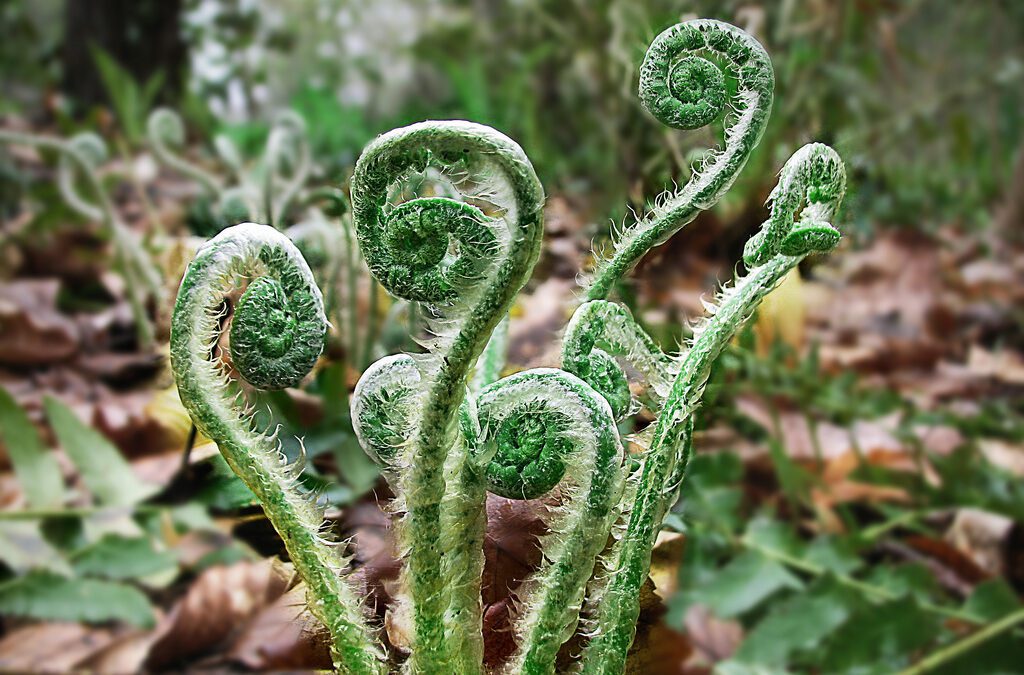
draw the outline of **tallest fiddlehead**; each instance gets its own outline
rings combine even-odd
[[[650,569],[651,550],[665,514],[674,501],[689,455],[690,424],[714,362],[742,324],[786,274],[810,254],[831,251],[838,243],[841,235],[830,223],[845,193],[845,168],[835,151],[823,144],[810,144],[797,151],[784,166],[777,186],[770,195],[771,215],[758,234],[749,241],[744,257],[749,273],[736,279],[723,293],[711,316],[696,326],[688,350],[681,359],[676,376],[648,440],[641,471],[636,478],[635,498],[623,538],[614,546],[609,568],[615,572],[601,591],[601,601],[594,618],[594,634],[583,654],[583,671],[589,673],[620,673],[633,638],[639,610],[639,590]]]
[[[467,379],[486,342],[526,280],[538,256],[542,232],[543,190],[528,160],[518,144],[490,128],[466,122],[425,122],[384,134],[365,149],[356,166],[351,186],[354,215],[361,250],[373,275],[393,295],[426,305],[430,328],[436,337],[427,344],[430,354],[414,361],[402,361],[386,371],[403,373],[410,416],[406,423],[410,436],[395,461],[405,514],[399,536],[407,558],[405,580],[412,603],[414,635],[410,669],[419,672],[444,672],[456,661],[451,646],[463,643],[456,635],[446,640],[446,633],[460,628],[444,620],[453,592],[443,576],[442,547],[457,540],[459,533],[445,532],[443,513],[446,488],[445,465],[464,463],[465,457],[448,457],[453,448],[465,455],[466,449],[456,442],[456,417],[466,391]],[[405,180],[430,168],[440,169],[456,186],[468,191],[466,202],[444,197],[419,197],[394,205],[389,198]],[[391,377],[377,377],[381,368],[371,368],[364,376],[359,394],[363,398],[380,397],[382,387],[396,384]]]
[[[588,300],[605,298],[619,279],[631,269],[643,255],[693,220],[700,211],[711,208],[731,186],[762,136],[770,114],[774,88],[774,75],[769,57],[761,45],[752,37],[736,27],[715,20],[694,20],[675,25],[661,33],[650,46],[640,70],[639,98],[650,113],[669,126],[681,129],[695,129],[708,125],[725,114],[725,149],[706,152],[690,179],[681,190],[664,194],[648,216],[626,228],[619,236],[611,257],[599,263],[586,296]],[[725,110],[730,104],[725,77],[719,62],[736,76],[736,92],[731,102],[732,111]]]

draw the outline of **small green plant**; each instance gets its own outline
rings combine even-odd
[[[58,156],[58,186],[62,197],[71,208],[85,219],[100,222],[114,249],[114,267],[123,277],[140,344],[148,350],[154,343],[153,325],[146,310],[151,299],[159,306],[163,304],[164,293],[159,271],[141,243],[120,218],[99,176],[99,167],[107,159],[107,148],[102,138],[92,133],[84,132],[67,139],[61,139],[0,129],[0,142],[25,145],[55,152]],[[86,186],[93,201],[81,194],[78,189],[79,180]]]
[[[337,340],[344,348],[345,363],[361,371],[373,359],[378,337],[379,323],[378,311],[379,287],[375,280],[369,276],[356,244],[350,204],[343,191],[335,189],[321,188],[311,192],[305,201],[324,200],[324,208],[310,207],[302,220],[286,229],[285,233],[299,249],[310,266],[324,297],[325,311],[336,333]],[[366,299],[366,310],[361,310],[360,301]],[[367,289],[365,293],[360,290],[365,285]]]
[[[111,55],[98,46],[93,46],[91,50],[94,61],[123,133],[129,144],[134,147],[139,145],[143,140],[145,134],[146,114],[151,110],[165,79],[163,71],[154,73],[145,83],[141,83]]]
[[[604,299],[637,260],[723,196],[765,129],[774,81],[769,59],[755,39],[730,25],[702,20],[675,25],[654,40],[641,71],[641,98],[652,114],[676,127],[697,128],[725,116],[726,148],[711,152],[686,186],[660,200],[652,214],[621,234],[613,255],[601,264],[565,336],[563,369],[536,369],[497,379],[504,360],[504,319],[539,257],[544,192],[527,157],[515,142],[489,127],[462,121],[426,122],[391,131],[366,146],[350,184],[356,233],[370,272],[390,294],[421,306],[428,334],[424,354],[387,356],[366,369],[352,397],[352,424],[366,452],[378,462],[396,494],[399,550],[405,563],[394,617],[411,635],[408,672],[483,672],[481,593],[486,492],[519,499],[546,498],[552,505],[540,568],[517,590],[520,602],[513,625],[517,648],[505,670],[516,673],[549,673],[583,617],[587,639],[578,666],[586,673],[621,673],[635,633],[641,584],[648,575],[654,539],[680,488],[690,454],[693,421],[711,366],[743,322],[784,275],[808,255],[834,249],[840,234],[829,223],[845,191],[844,167],[832,149],[816,143],[804,147],[787,162],[772,197],[772,215],[748,245],[743,259],[750,270],[724,290],[710,317],[697,325],[687,351],[666,355],[632,320],[627,310]],[[252,224],[228,229],[205,246],[186,273],[172,324],[172,359],[181,397],[200,430],[218,442],[228,462],[258,496],[307,583],[311,609],[332,631],[337,666],[348,673],[383,670],[382,654],[362,616],[357,596],[338,575],[341,565],[321,542],[319,515],[295,487],[296,470],[282,465],[273,438],[255,431],[215,350],[227,296],[248,284],[233,310],[230,361],[243,378],[257,388],[294,386],[315,363],[326,331],[320,296],[308,267],[284,236]],[[638,410],[617,357],[632,362],[649,381],[646,403],[658,420],[634,440],[644,451],[629,462],[615,423]],[[724,67],[737,84],[731,102]]]
[[[232,182],[227,182],[203,168],[187,160],[179,154],[185,140],[184,125],[179,115],[169,108],[158,108],[151,113],[146,125],[149,144],[161,162],[197,182],[203,193],[198,212],[194,217],[204,224],[200,229],[217,231],[244,220],[264,222],[282,229],[289,210],[307,181],[313,164],[307,138],[305,121],[297,114],[288,110],[277,117],[270,130],[262,157],[252,166],[247,165],[235,144],[225,136],[214,138],[214,147],[221,162],[233,175]]]

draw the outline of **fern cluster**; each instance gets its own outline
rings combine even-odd
[[[154,341],[154,329],[147,311],[148,304],[152,301],[158,304],[163,302],[164,292],[158,269],[141,243],[119,217],[99,175],[100,166],[108,156],[107,146],[100,136],[85,131],[66,139],[61,139],[0,129],[0,143],[27,145],[55,152],[58,156],[57,183],[61,196],[70,208],[86,220],[100,222],[114,249],[114,268],[123,277],[139,340],[143,347],[150,348]],[[83,195],[79,190],[79,184],[84,184],[88,192]]]
[[[286,111],[277,117],[271,127],[262,157],[252,165],[247,165],[236,145],[225,135],[214,138],[214,148],[219,160],[234,177],[227,182],[199,165],[184,158],[179,152],[185,141],[184,123],[175,111],[159,107],[150,114],[146,124],[147,140],[154,153],[163,164],[198,183],[203,193],[193,217],[207,224],[203,228],[217,231],[241,221],[252,220],[282,227],[286,215],[308,178],[313,165],[304,121],[297,113]]]
[[[621,673],[635,632],[641,585],[648,575],[655,538],[678,493],[692,449],[693,422],[711,366],[742,324],[784,275],[808,255],[834,249],[840,236],[830,223],[846,186],[843,164],[828,146],[808,144],[789,159],[771,196],[771,216],[744,252],[747,271],[725,287],[681,353],[665,353],[633,320],[628,310],[606,298],[637,260],[715,203],[735,179],[765,129],[774,83],[770,60],[755,39],[730,25],[702,19],[672,26],[653,41],[641,70],[640,98],[653,115],[675,127],[696,129],[724,117],[725,149],[709,151],[685,187],[660,198],[651,213],[622,232],[611,255],[599,264],[564,337],[562,369],[534,369],[499,379],[504,359],[506,315],[539,256],[544,192],[525,153],[515,142],[489,127],[462,121],[426,122],[389,132],[370,143],[359,159],[350,185],[356,234],[370,272],[390,294],[422,307],[428,334],[424,353],[387,356],[365,370],[350,402],[355,432],[392,486],[403,577],[394,616],[410,618],[411,651],[402,668],[412,673],[483,673],[481,585],[487,492],[518,499],[545,499],[550,515],[540,568],[517,589],[516,650],[505,670],[514,673],[552,673],[561,647],[580,630],[586,640],[577,667],[587,673]],[[381,672],[390,663],[361,610],[358,594],[339,576],[344,565],[320,529],[320,513],[295,484],[297,468],[283,465],[273,436],[256,431],[229,378],[231,368],[256,387],[293,386],[315,364],[326,331],[321,297],[309,268],[292,243],[272,229],[249,224],[230,228],[208,243],[192,263],[182,284],[172,326],[172,356],[181,396],[201,431],[217,442],[230,465],[254,489],[308,586],[310,607],[331,631],[337,668],[345,672]],[[616,424],[647,407],[656,421],[630,441],[641,450],[631,457]],[[240,290],[232,321],[230,359],[219,358],[217,342],[226,299]],[[635,401],[622,362],[628,362],[647,382],[645,397]],[[726,74],[736,82],[731,99]]]

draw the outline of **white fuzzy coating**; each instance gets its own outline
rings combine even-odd
[[[530,404],[543,403],[545,410],[571,420],[565,433],[573,451],[564,460],[566,472],[558,487],[560,504],[550,507],[549,532],[540,541],[543,557],[540,569],[517,589],[520,609],[514,623],[519,648],[504,671],[511,673],[522,672],[526,659],[535,657],[528,649],[537,644],[548,644],[543,649],[552,655],[575,631],[578,615],[597,555],[605,545],[607,534],[618,514],[616,507],[624,486],[622,463],[623,450],[609,404],[582,380],[564,371],[544,368],[525,371],[484,389],[477,402],[480,412],[480,446],[485,449],[504,420]],[[593,483],[600,472],[612,472],[599,489]],[[614,444],[614,454],[602,454],[599,445]],[[551,593],[569,594],[555,605]]]

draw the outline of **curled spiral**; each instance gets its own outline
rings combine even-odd
[[[492,221],[476,206],[446,198],[420,198],[403,203],[388,214],[382,239],[390,253],[390,261],[380,278],[382,285],[394,295],[408,300],[435,303],[449,302],[457,296],[456,286],[478,276],[497,253],[497,239],[488,226]],[[458,247],[459,253],[456,257],[448,253],[453,245]]]
[[[566,471],[566,461],[571,449],[571,440],[567,432],[572,428],[573,420],[544,401],[538,399],[500,416],[491,434],[496,450],[487,467],[487,475],[490,491],[503,497],[521,499],[533,499],[548,493],[560,482]]]
[[[209,197],[219,194],[223,188],[221,181],[215,176],[185,159],[179,154],[185,143],[185,128],[180,116],[173,110],[161,107],[154,110],[147,119],[146,128],[148,142],[159,160],[169,167],[196,181],[200,184]]]
[[[531,268],[536,258],[543,193],[528,161],[517,144],[490,128],[466,122],[426,122],[387,133],[370,144],[359,159],[352,183],[352,198],[359,243],[372,273],[389,292],[403,299],[440,305],[455,303],[460,292],[490,272],[507,241],[515,241],[522,253],[511,258],[519,275]],[[446,197],[417,198],[393,207],[388,203],[389,190],[411,172],[422,172],[431,164],[438,165],[450,175],[484,176],[478,179],[485,183],[497,173],[510,182],[512,193],[504,218],[490,218],[474,204]],[[528,238],[519,243],[520,229]],[[511,225],[512,232],[500,231]]]
[[[399,468],[400,452],[411,432],[410,426],[415,395],[420,385],[420,372],[411,356],[404,354],[396,354],[378,360],[365,371],[358,382],[351,400],[351,416],[354,430],[363,449],[381,468],[392,482]]]
[[[260,500],[267,516],[283,540],[294,565],[306,583],[310,610],[326,625],[332,637],[332,648],[336,667],[352,673],[383,673],[382,655],[363,616],[360,599],[340,575],[346,563],[322,536],[322,515],[312,495],[302,492],[297,483],[302,465],[287,465],[274,435],[255,429],[250,411],[238,403],[234,389],[227,384],[227,369],[213,350],[220,334],[224,300],[246,280],[249,286],[235,308],[230,336],[232,358],[239,373],[252,384],[263,388],[290,386],[301,380],[319,357],[326,329],[321,296],[308,266],[295,246],[284,235],[267,226],[246,223],[226,229],[202,246],[186,271],[179,290],[171,325],[171,363],[181,400],[198,429],[217,444],[227,463]]]
[[[640,70],[639,96],[644,106],[656,119],[673,128],[693,129],[705,126],[724,116],[725,146],[723,150],[708,150],[682,190],[662,195],[649,215],[628,227],[617,237],[612,256],[599,262],[586,296],[588,300],[605,298],[619,279],[650,249],[661,244],[696,217],[700,211],[711,208],[731,186],[761,138],[770,114],[774,89],[774,74],[769,57],[757,40],[738,28],[718,21],[701,19],[681,23],[664,30],[650,45]],[[735,92],[730,101],[723,67],[735,77]]]
[[[678,46],[687,50],[687,45],[672,45],[672,38],[660,42],[656,41],[649,51],[641,69],[639,90],[642,102],[649,112],[665,124],[674,128],[691,130],[710,124],[722,114],[728,98],[724,74],[716,64],[700,56],[687,56],[680,58],[672,58],[672,48]]]
[[[454,433],[472,369],[499,321],[504,317],[539,256],[542,228],[543,189],[526,155],[514,141],[489,127],[462,121],[422,122],[384,134],[368,145],[357,162],[351,183],[353,213],[360,249],[372,274],[393,296],[427,305],[428,328],[436,337],[427,343],[428,353],[411,362],[396,361],[390,365],[397,369],[416,368],[419,378],[406,378],[415,391],[389,395],[411,401],[408,412],[385,420],[372,417],[386,396],[376,383],[392,388],[384,364],[365,373],[352,412],[370,454],[401,469],[395,473],[406,514],[399,529],[400,546],[409,555],[403,578],[409,590],[414,624],[413,650],[408,667],[413,671],[440,672],[459,662],[470,668],[481,648],[478,574],[465,572],[480,559],[471,549],[475,540],[462,535],[483,511],[484,492],[475,485],[450,495],[445,480],[475,481],[469,450]],[[412,177],[438,171],[453,184],[446,196],[419,197],[394,205],[393,201]],[[391,441],[375,445],[375,430],[404,429],[402,448],[395,450]],[[444,572],[457,568],[462,583],[448,583]]]
[[[315,364],[322,350],[327,327],[320,294],[311,292],[300,274],[285,266],[279,277],[261,277],[252,281],[240,298],[234,313],[230,334],[230,347],[233,363],[245,379],[258,388],[273,390],[296,386]],[[274,261],[267,261],[268,266],[274,265]]]
[[[107,209],[108,205],[102,203],[94,204],[79,194],[75,184],[80,171],[91,175],[96,188],[94,197],[101,202],[105,196],[96,177],[100,166],[108,159],[108,149],[103,139],[93,132],[80,132],[66,141],[58,163],[58,187],[65,202],[74,210],[87,219],[94,221],[102,221],[108,216]]]
[[[225,229],[201,248],[183,281],[174,318],[185,320],[184,298],[196,303],[190,310],[218,313],[226,295],[241,279],[249,279],[248,285],[234,308],[230,331],[230,351],[233,364],[243,378],[259,389],[280,389],[297,385],[313,367],[322,352],[327,326],[321,293],[308,266],[295,246],[286,238],[266,226],[247,223]],[[213,332],[214,325],[205,323],[201,326],[171,325],[179,330],[177,342],[184,344],[186,329],[193,338],[204,328]],[[218,279],[208,278],[208,268],[218,268],[223,276]],[[198,306],[200,301],[205,301],[205,309]]]
[[[578,307],[568,325],[563,343],[562,367],[584,380],[608,401],[617,419],[622,419],[636,410],[626,375],[614,357],[626,358],[647,380],[649,385],[648,393],[657,409],[667,394],[677,368],[675,360],[663,352],[650,336],[635,322],[628,309],[615,303],[596,299]]]
[[[829,252],[838,244],[841,233],[828,222],[834,215],[845,193],[846,175],[843,161],[831,147],[818,143],[811,143],[804,146],[791,156],[780,173],[779,182],[770,194],[771,214],[758,233],[747,242],[744,251],[744,260],[748,268],[763,264],[776,255],[800,256],[815,252]],[[794,224],[794,217],[801,208],[800,219]]]
[[[506,670],[516,673],[546,673],[554,671],[555,658],[562,644],[573,635],[586,587],[617,511],[616,506],[623,489],[622,445],[608,403],[586,383],[569,373],[554,369],[536,369],[515,374],[483,388],[476,402],[479,436],[472,437],[472,427],[462,426],[474,455],[485,464],[488,489],[509,498],[532,499],[551,492],[558,485],[563,501],[548,524],[550,535],[542,542],[544,564],[517,592],[522,605],[516,621],[517,650]]]

